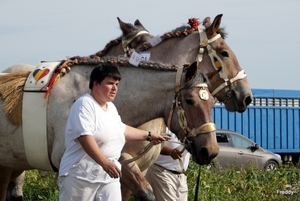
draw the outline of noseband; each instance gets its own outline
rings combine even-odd
[[[185,140],[189,137],[195,137],[200,134],[208,133],[216,130],[216,126],[213,122],[206,123],[202,125],[197,128],[192,129],[188,127],[184,109],[182,107],[180,99],[181,97],[180,90],[181,92],[181,79],[183,72],[183,67],[179,68],[178,69],[176,75],[175,95],[174,96],[172,107],[169,114],[167,125],[170,130],[171,128],[171,120],[173,116],[174,112],[174,110],[177,106],[178,112],[179,124],[182,129],[183,129],[185,133],[185,138],[181,141],[188,145],[190,144]],[[208,87],[206,83],[200,83],[194,87],[200,87],[199,96],[202,100],[207,100],[209,99],[209,95],[207,91],[208,89],[207,90]]]
[[[200,46],[198,54],[196,59],[198,64],[202,61],[204,52],[205,50],[206,49],[213,65],[215,69],[215,70],[219,71],[218,75],[219,73],[220,78],[224,80],[224,81],[221,85],[214,89],[215,90],[211,93],[213,96],[219,92],[219,91],[227,86],[229,87],[229,92],[233,91],[232,90],[231,85],[232,87],[232,83],[236,81],[244,78],[247,76],[244,71],[244,70],[239,71],[236,76],[230,79],[229,80],[225,70],[223,61],[221,59],[217,54],[215,50],[211,47],[210,43],[214,42],[215,41],[222,36],[219,34],[210,39],[207,38],[207,35],[205,31],[206,29],[203,25],[199,25],[198,27],[200,42]],[[231,97],[231,93],[227,93],[227,98]]]

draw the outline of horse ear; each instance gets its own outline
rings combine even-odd
[[[207,32],[206,30],[208,36],[214,36],[216,34],[219,27],[221,23],[221,19],[223,15],[224,14],[220,14],[216,16],[213,22],[209,28],[207,30]]]
[[[203,21],[202,25],[206,26],[204,25],[210,25],[211,21],[210,22],[210,17],[206,17]]]
[[[187,70],[186,77],[185,81],[187,82],[194,78],[196,75],[198,69],[197,68],[197,61],[193,62],[190,66],[188,66]]]
[[[134,23],[135,26],[140,26],[144,28],[144,27],[140,21],[138,20],[140,19],[136,19],[136,21]]]
[[[129,35],[127,34],[131,33],[131,28],[118,17],[117,17],[120,27],[124,36]]]

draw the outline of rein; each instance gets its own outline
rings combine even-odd
[[[141,158],[142,157],[154,146],[152,141],[150,142],[149,142],[147,146],[142,149],[144,150],[142,150],[136,154],[138,155],[130,159],[124,160],[120,162],[121,164],[122,165],[130,163],[135,161]],[[175,141],[171,140],[170,136],[167,135],[169,134],[163,133],[161,134],[164,136],[165,140],[172,143],[175,143],[183,145],[185,144],[177,141]],[[184,151],[183,149],[182,151]],[[182,166],[183,168],[183,165]]]

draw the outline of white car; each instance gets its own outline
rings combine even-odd
[[[219,146],[219,153],[217,157],[212,160],[211,166],[212,166],[221,170],[224,169],[242,169],[240,168],[248,169],[249,167],[253,168],[264,169],[268,171],[275,169],[282,164],[282,160],[280,155],[274,153],[264,149],[254,142],[253,141],[238,133],[230,130],[218,129],[216,132],[217,139]]]

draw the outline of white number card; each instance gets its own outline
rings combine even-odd
[[[141,52],[140,54],[142,58],[142,60],[145,60],[149,61],[150,59],[150,54],[151,56],[150,52]]]
[[[141,60],[142,60],[142,56],[136,52],[134,51],[133,51],[129,60],[129,63],[135,66],[138,66]]]

